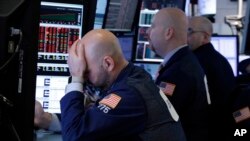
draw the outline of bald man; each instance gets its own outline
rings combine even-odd
[[[229,110],[230,106],[229,103],[232,92],[235,87],[235,79],[233,71],[230,64],[225,57],[215,50],[213,46],[210,41],[211,41],[211,37],[213,32],[213,28],[212,24],[208,18],[199,16],[195,17],[189,17],[188,39],[188,43],[191,49],[194,53],[198,59],[207,77],[209,92],[211,96],[211,117],[212,121],[211,126],[212,135],[209,136],[214,140],[218,136],[226,138],[230,137],[234,134],[230,134],[230,119],[232,116]],[[225,131],[222,134],[221,131]]]
[[[184,12],[177,8],[163,8],[157,12],[153,19],[151,27],[147,30],[149,41],[150,47],[153,51],[164,59],[161,65],[162,65],[155,83],[160,86],[167,96],[172,103],[180,117],[181,122],[183,126],[188,141],[208,141],[209,113],[209,109],[210,99],[209,95],[206,91],[206,84],[205,82],[206,78],[202,69],[197,59],[194,55],[190,50],[187,44],[187,29],[188,23],[187,18]]]
[[[151,77],[146,71],[127,62],[123,55],[117,38],[109,31],[101,29],[89,31],[81,40],[76,41],[69,50],[69,54],[68,63],[70,72],[73,80],[66,86],[66,95],[60,100],[61,108],[62,135],[64,141],[123,141],[141,141],[145,140],[160,141],[166,140],[171,141],[185,141],[185,135],[178,117],[178,115],[173,107],[166,97],[160,93],[159,89],[154,83]],[[101,89],[100,97],[94,104],[88,108],[84,107],[86,91],[82,84],[90,84]]]

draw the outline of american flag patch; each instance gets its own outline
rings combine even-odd
[[[250,112],[249,107],[245,107],[241,109],[240,109],[237,111],[233,112],[233,116],[235,120],[236,123],[238,123],[249,118],[250,118]]]
[[[108,95],[102,99],[99,103],[99,104],[103,104],[106,105],[111,108],[114,109],[120,101],[121,99],[121,97],[113,93],[112,93]]]
[[[164,93],[165,94],[169,96],[172,96],[174,92],[176,85],[174,84],[165,82],[161,82],[159,86]]]

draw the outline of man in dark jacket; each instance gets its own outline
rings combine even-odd
[[[230,98],[233,91],[235,87],[235,79],[234,74],[232,68],[226,58],[214,49],[213,45],[211,43],[211,38],[213,31],[212,23],[205,17],[198,16],[189,18],[188,39],[188,43],[191,49],[194,53],[198,59],[207,77],[208,87],[209,87],[209,91],[211,98],[211,113],[210,117],[212,120],[210,124],[211,125],[210,134],[211,139],[214,140],[218,137],[223,137],[228,139],[234,135],[230,133],[230,120],[232,121],[233,118],[229,111],[230,107]]]
[[[210,98],[206,88],[206,78],[202,69],[197,59],[194,55],[189,49],[187,45],[187,27],[188,23],[187,18],[184,12],[177,8],[163,8],[155,15],[151,26],[147,31],[149,39],[150,48],[157,54],[163,58],[164,60],[161,66],[163,66],[160,70],[157,78],[156,79],[156,84],[159,85],[172,103],[180,117],[181,122],[188,141],[208,141],[209,113],[209,108]]]
[[[64,141],[137,141],[149,140],[152,141],[161,141],[165,140],[172,141],[182,141],[186,139],[180,122],[178,119],[178,115],[166,96],[162,95],[149,74],[141,68],[135,66],[127,62],[123,55],[117,38],[110,32],[106,30],[100,29],[88,32],[82,39],[75,42],[69,50],[69,54],[68,63],[70,72],[72,76],[72,81],[66,86],[66,94],[61,100],[61,113],[62,133]],[[86,95],[84,86],[87,82],[101,89],[100,97],[92,106],[84,107]]]

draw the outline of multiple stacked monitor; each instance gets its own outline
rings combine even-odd
[[[74,41],[82,37],[83,20],[83,16],[84,6],[80,4],[57,3],[55,2],[43,2],[42,0],[40,11],[40,24],[39,28],[38,51],[37,75],[36,80],[36,100],[38,100],[46,111],[54,113],[60,113],[60,107],[58,99],[61,99],[64,94],[64,87],[68,83],[69,70],[66,62],[67,58],[68,47],[72,45]]]
[[[60,107],[59,102],[64,93],[65,86],[68,82],[69,70],[66,62],[67,58],[67,49],[75,40],[80,38],[88,31],[93,28],[98,29],[103,28],[112,31],[118,38],[122,48],[125,57],[128,61],[133,62],[137,65],[142,67],[151,74],[154,79],[159,64],[163,60],[147,48],[148,44],[145,32],[147,28],[146,24],[139,24],[141,19],[148,17],[152,20],[152,15],[150,12],[145,14],[140,9],[147,8],[151,10],[155,10],[159,8],[168,6],[184,8],[185,2],[175,3],[170,0],[168,5],[164,4],[159,1],[155,2],[151,1],[145,2],[138,0],[93,0],[87,1],[75,0],[70,3],[68,3],[63,0],[55,0],[51,1],[45,0],[41,2],[38,0],[20,0],[16,0],[16,7],[13,3],[14,7],[5,13],[0,11],[0,19],[1,31],[6,31],[1,33],[0,62],[1,85],[0,94],[8,98],[13,102],[14,110],[18,115],[22,115],[21,110],[27,110],[24,118],[19,119],[13,118],[14,125],[24,121],[23,124],[17,125],[17,129],[13,133],[19,133],[24,135],[15,137],[25,140],[29,140],[30,132],[33,127],[33,121],[34,107],[32,108],[33,103],[35,99],[41,102],[45,111],[55,113],[60,113]],[[231,65],[235,74],[238,74],[237,68],[238,60],[239,40],[237,35],[217,35],[212,37],[212,43],[218,51],[226,57]],[[8,36],[8,30],[11,26],[19,28],[23,28],[24,34],[22,37]],[[11,60],[12,55],[9,53],[13,47],[12,42],[5,42],[13,38],[17,45],[23,46]],[[23,27],[18,27],[14,23],[18,16],[27,16],[19,21],[27,21],[34,20],[30,23],[22,22]],[[8,76],[14,82],[15,88],[10,87],[11,83],[4,83]],[[25,15],[22,12],[33,6],[33,9],[41,9],[36,11],[26,11]],[[0,125],[5,121],[1,116],[2,109],[0,107]],[[24,2],[20,15],[18,14],[18,7]],[[26,131],[21,131],[24,123],[28,125]],[[30,28],[38,29],[31,32]],[[13,11],[17,11],[13,14],[7,15]],[[94,14],[87,13],[91,10]],[[10,64],[5,63],[10,59]],[[8,49],[4,47],[8,45]],[[16,70],[15,72],[8,70]],[[11,73],[15,73],[14,77]],[[17,116],[14,113],[12,116]],[[7,67],[3,66],[7,64]],[[10,127],[13,125],[7,125]]]

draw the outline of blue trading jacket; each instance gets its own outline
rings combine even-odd
[[[139,141],[143,140],[158,141],[166,140],[173,141],[185,141],[185,136],[179,121],[175,122],[171,116],[166,105],[160,96],[158,87],[154,83],[149,74],[148,74],[142,69],[131,64],[129,64],[119,75],[117,79],[109,89],[102,93],[102,98],[95,103],[95,105],[84,111],[84,96],[81,92],[75,91],[69,93],[64,96],[61,101],[62,121],[62,133],[64,141],[126,141]]]

